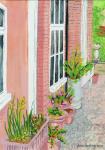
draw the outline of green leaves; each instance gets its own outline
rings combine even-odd
[[[62,116],[64,114],[63,110],[61,110],[57,107],[49,107],[48,109],[48,113],[49,115],[58,116]]]
[[[65,144],[66,142],[66,141],[63,135],[67,132],[65,131],[67,130],[59,128],[59,126],[54,126],[56,127],[50,126],[48,128],[48,135],[49,137],[48,142],[50,143],[51,147],[53,147],[57,141],[58,140]]]
[[[88,63],[84,66],[82,63],[82,60],[80,54],[79,55],[76,51],[71,57],[69,61],[65,61],[64,66],[65,71],[68,77],[71,79],[76,81],[80,79],[87,71],[91,70],[93,66],[92,63]]]
[[[103,15],[103,11],[105,7],[104,7],[103,3],[104,5],[105,3],[104,1],[100,1],[100,4],[101,4],[99,7],[98,3],[99,3],[97,0],[95,3],[94,1],[93,16],[93,40],[94,44],[98,44],[96,43],[100,44],[101,47],[99,51],[99,58],[101,62],[104,62],[105,60],[105,45],[104,47],[105,43],[105,36],[99,36],[101,35],[97,33],[100,33],[100,25],[101,27],[104,21],[105,16]],[[93,60],[94,58],[94,54],[93,55]],[[94,49],[93,52],[94,53]]]

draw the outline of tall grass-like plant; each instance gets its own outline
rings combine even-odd
[[[30,113],[25,112],[25,103],[26,101],[24,97],[23,97],[19,99],[17,99],[17,103],[15,103],[15,97],[13,100],[10,104],[8,108],[7,115],[7,123],[8,125],[5,124],[5,128],[9,141],[13,142],[24,143],[28,143],[37,132],[40,128],[44,122],[45,120],[45,119],[43,115],[33,116],[32,111],[31,109]]]

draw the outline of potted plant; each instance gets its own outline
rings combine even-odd
[[[65,123],[70,124],[72,122],[73,118],[74,110],[71,106],[72,98],[74,94],[74,92],[72,88],[73,87],[69,87],[65,93],[64,88],[61,88],[57,93],[53,95],[53,94],[49,96],[49,98],[53,106],[56,106],[61,109],[65,111],[66,111],[67,114],[65,119]]]
[[[25,112],[25,99],[24,97],[17,100],[17,103],[13,100],[10,104],[8,108],[7,117],[7,124],[5,124],[5,128],[8,138],[6,141],[5,146],[4,144],[5,149],[13,150],[17,149],[18,150],[22,149],[23,150],[40,150],[44,145],[47,149],[47,141],[48,135],[47,137],[48,131],[48,121],[42,114],[34,116],[31,109],[30,113]]]
[[[65,92],[64,88],[60,88],[60,90],[59,90],[55,93],[50,95],[49,97],[51,104],[60,108],[63,109],[70,107],[71,102],[74,95],[74,91],[73,91],[72,87],[69,87],[66,92]]]
[[[49,107],[48,110],[49,121],[50,125],[56,126],[57,125],[58,125],[62,128],[64,126],[66,117],[67,117],[67,113],[63,110],[55,106],[51,106],[53,107]]]
[[[64,103],[66,94],[63,89],[60,89],[60,90],[53,94],[52,94],[49,96],[48,97],[52,105],[59,107],[59,106],[64,104],[65,102]]]
[[[82,59],[80,53],[76,50],[77,51],[73,52],[71,57],[70,60],[65,62],[64,64],[64,68],[66,73],[68,77],[68,88],[72,86],[72,87],[74,91],[74,96],[72,101],[72,105],[75,109],[79,109],[81,106],[81,99],[83,94],[82,93],[81,83],[80,80],[81,78],[84,74],[84,70],[82,62]]]
[[[48,150],[60,150],[60,143],[61,141],[64,145],[66,142],[64,136],[64,135],[66,132],[66,130],[62,128],[59,128],[59,126],[49,126],[48,129]]]
[[[82,88],[88,81],[92,79],[94,67],[93,66],[91,63],[87,63],[86,65],[83,65],[81,55],[76,49],[75,53],[74,51],[70,59],[70,60],[65,62],[64,67],[66,73],[68,77],[68,87],[72,86],[72,87],[74,91],[74,96],[72,102],[72,104],[73,108],[77,109],[81,108],[81,100],[83,96],[83,92]]]
[[[100,74],[95,74],[94,73],[93,78],[92,80],[95,85],[98,81],[99,75]]]

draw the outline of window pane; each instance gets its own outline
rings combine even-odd
[[[59,22],[59,0],[55,0],[55,24],[58,24]]]
[[[58,53],[58,49],[59,37],[59,31],[56,31],[56,53]]]
[[[3,24],[4,12],[1,8],[0,10],[0,26],[3,26]]]
[[[51,23],[54,24],[54,0],[51,0]]]
[[[54,73],[54,57],[51,57],[51,61],[50,70],[50,86],[53,85]]]
[[[0,92],[4,91],[3,90],[3,36],[0,36]]]
[[[54,31],[52,31],[51,34],[51,55],[54,54]]]
[[[63,54],[60,54],[60,78],[64,77],[63,76]]]
[[[60,52],[64,51],[63,50],[63,31],[60,31]]]
[[[63,24],[64,22],[64,0],[60,0],[60,23]]]
[[[55,82],[59,81],[58,80],[58,55],[56,55],[56,59],[55,68]]]

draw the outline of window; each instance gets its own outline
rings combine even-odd
[[[64,24],[64,12],[65,14],[64,7],[64,1],[66,0],[51,0],[51,24]]]
[[[0,35],[0,94],[3,90],[3,35]]]
[[[5,19],[5,10],[2,8],[0,8],[0,92],[1,94],[4,90],[4,86],[5,74],[4,76],[5,72],[4,74],[5,68],[4,69],[5,65],[4,67],[5,60],[3,59],[5,59],[4,52],[5,54],[4,50],[5,52],[5,43],[6,45],[5,40],[5,35],[6,37],[5,33],[6,34],[5,30],[6,32]]]
[[[11,99],[11,94],[9,93],[7,93],[7,87],[6,89],[7,85],[6,78],[7,78],[6,71],[7,73],[6,69],[7,71],[7,8],[3,5],[0,2],[0,111]]]
[[[64,61],[64,32],[65,26],[64,21],[65,23],[64,19],[64,15],[65,11],[64,2],[66,0],[51,0],[51,45],[50,62],[50,87],[53,86],[62,80],[64,77],[63,65]]]

